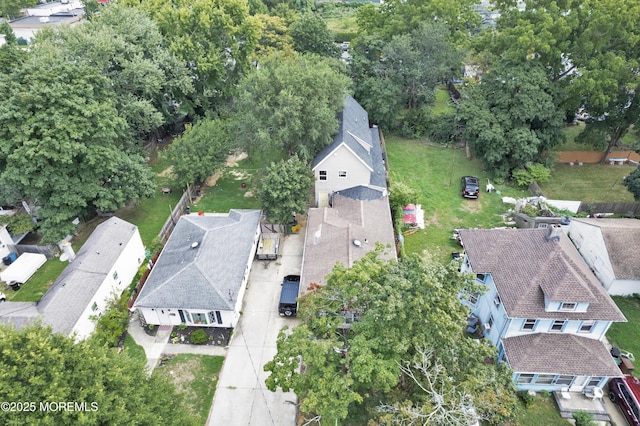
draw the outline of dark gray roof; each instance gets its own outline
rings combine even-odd
[[[260,210],[232,210],[227,214],[190,215],[181,217],[165,246],[136,301],[133,307],[189,309],[233,310],[239,293],[249,259],[255,243],[255,237],[261,214]],[[194,243],[198,243],[197,247],[193,248]]]
[[[561,314],[562,318],[578,320],[589,319],[615,321],[627,321],[624,316],[590,270],[567,236],[560,232],[558,241],[553,240],[547,241],[547,229],[466,229],[459,232],[473,272],[491,274],[507,314],[510,318],[540,318],[555,319]],[[545,294],[549,301],[562,302],[589,302],[587,312],[546,312],[544,299]]]
[[[339,129],[333,140],[332,144],[324,148],[314,159],[312,166],[312,170],[325,158],[342,144],[345,144],[372,170],[369,184],[377,187],[386,188],[386,172],[381,143],[377,126],[370,129],[369,125],[368,114],[356,100],[350,96],[346,96],[344,108],[338,116],[339,122]]]
[[[587,218],[585,219],[573,219],[579,222],[585,223],[600,228],[603,238],[616,279],[627,280],[640,280],[640,220],[629,218],[613,218],[591,219]]]
[[[10,324],[17,328],[20,328],[32,322],[39,317],[39,313],[35,302],[5,302],[0,304],[0,323]]]
[[[603,343],[597,340],[565,333],[535,333],[535,334],[516,336],[503,339],[504,348],[508,363],[516,373],[540,373],[570,375],[599,376],[615,377],[623,375]]]
[[[55,332],[69,334],[78,320],[116,262],[124,249],[136,232],[136,226],[119,218],[114,216],[98,226],[84,244],[74,259],[64,270],[38,303],[38,309],[43,315],[45,324],[51,325]]]
[[[356,200],[375,200],[383,197],[389,194],[384,190],[360,185],[346,189],[337,191],[333,193],[335,197],[335,195],[339,195]]]

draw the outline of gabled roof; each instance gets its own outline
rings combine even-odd
[[[19,329],[20,328],[34,321],[39,315],[36,303],[34,302],[5,302],[0,304],[0,323],[10,324]]]
[[[73,261],[68,265],[38,303],[38,310],[43,314],[44,322],[52,327],[55,332],[69,334],[93,297],[100,287],[120,256],[123,250],[137,231],[137,226],[114,216],[101,224],[96,228],[77,254]]]
[[[640,280],[640,220],[629,218],[607,218],[599,219],[586,218],[572,220],[600,228],[603,238],[616,279],[631,280]]]
[[[337,262],[349,267],[367,253],[375,248],[377,242],[391,246],[385,252],[384,258],[395,259],[395,242],[390,209],[387,196],[371,200],[355,200],[339,194],[333,197],[333,207],[313,208],[309,209],[301,281],[301,292],[304,293],[309,284],[314,283],[321,285],[326,283],[325,276],[330,273]],[[354,244],[354,239],[360,243],[359,247]]]
[[[473,272],[491,274],[494,282],[507,314],[510,318],[548,318],[585,319],[619,321],[626,321],[624,316],[590,270],[567,236],[560,232],[557,240],[546,238],[548,231],[544,229],[466,229],[459,232]],[[552,302],[589,302],[587,312],[545,312],[545,296]]]
[[[312,166],[313,171],[328,157],[341,146],[345,145],[359,159],[371,170],[370,185],[386,189],[386,172],[379,133],[377,127],[369,128],[368,114],[357,101],[350,96],[346,96],[344,108],[338,116],[339,122],[339,129],[333,140],[332,144],[324,148],[314,159]]]
[[[354,187],[334,192],[334,196],[339,195],[356,200],[376,200],[388,195],[388,191],[384,188],[378,188],[367,186],[358,185]]]
[[[606,347],[601,341],[571,334],[559,333],[537,333],[506,338],[502,340],[506,357],[511,368],[518,373],[539,373],[571,375],[618,377],[622,374]]]
[[[133,307],[222,310],[234,310],[246,270],[248,261],[255,244],[255,237],[261,214],[259,210],[234,210],[226,214],[188,215],[180,218],[147,280]]]

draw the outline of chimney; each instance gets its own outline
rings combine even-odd
[[[62,247],[63,253],[67,255],[68,260],[70,264],[76,256],[71,244],[68,241],[64,240],[62,242]]]
[[[553,226],[549,226],[547,229],[547,234],[545,238],[547,242],[554,241],[559,241],[561,237],[561,231],[560,227]]]

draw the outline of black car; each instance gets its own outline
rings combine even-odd
[[[289,317],[296,316],[297,312],[297,300],[299,292],[300,279],[300,275],[286,275],[283,281],[278,309],[279,315]]]
[[[465,176],[461,178],[461,186],[462,196],[465,198],[479,198],[479,181],[477,177],[469,176]]]

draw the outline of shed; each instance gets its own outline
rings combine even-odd
[[[5,282],[9,283],[13,282],[20,283],[25,283],[47,260],[45,254],[28,253],[24,253],[15,260],[7,269],[0,273],[0,279]]]

